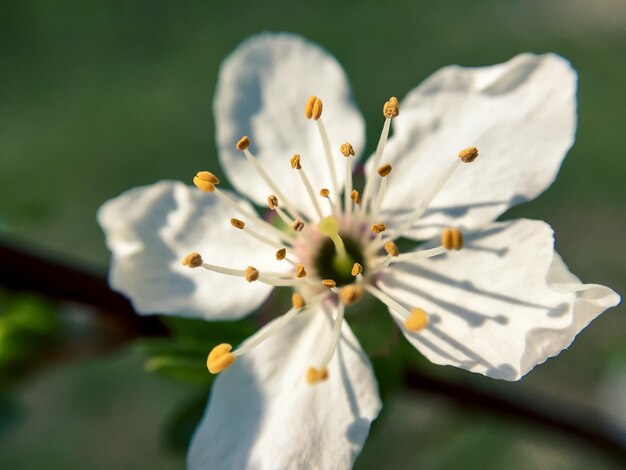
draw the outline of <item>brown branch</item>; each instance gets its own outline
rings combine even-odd
[[[457,383],[427,375],[417,370],[411,369],[406,372],[404,386],[409,389],[433,394],[439,397],[445,397],[467,410],[485,412],[503,418],[513,418],[517,421],[550,429],[583,442],[622,462],[626,461],[626,442],[619,439],[620,431],[602,422],[595,416],[590,416],[578,409],[558,404],[553,401],[534,396],[530,399],[511,395],[504,395],[486,391],[466,383]]]
[[[111,289],[104,277],[31,254],[14,246],[9,246],[0,242],[0,285],[14,291],[33,291],[58,301],[69,301],[95,308],[104,321],[113,326],[115,331],[120,331],[126,338],[118,338],[123,342],[142,336],[162,335],[166,330],[156,317],[141,317],[137,315],[128,299]]]
[[[103,277],[53,261],[41,258],[14,247],[10,247],[0,243],[0,284],[12,290],[37,292],[56,300],[75,302],[95,308],[105,322],[116,324],[116,330],[123,329],[123,342],[142,336],[167,333],[156,317],[143,317],[136,315],[129,301],[121,295],[113,291]],[[484,411],[496,416],[513,418],[534,425],[552,429],[581,441],[617,458],[622,462],[626,459],[626,444],[618,439],[619,433],[600,423],[594,417],[583,416],[580,410],[576,410],[532,397],[530,401],[518,397],[509,398],[462,383],[457,383],[432,377],[415,370],[411,370],[406,373],[405,386],[410,389],[434,394],[448,399],[469,410]]]

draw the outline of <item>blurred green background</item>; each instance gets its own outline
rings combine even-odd
[[[626,141],[626,4],[623,0],[405,1],[270,1],[262,2],[68,1],[26,0],[0,6],[0,237],[14,244],[104,275],[109,258],[94,214],[101,203],[129,188],[166,178],[186,181],[199,167],[217,169],[211,101],[220,62],[246,36],[265,30],[298,32],[326,47],[343,64],[368,124],[368,152],[373,150],[382,124],[379,107],[391,95],[402,97],[436,69],[449,64],[491,65],[524,51],[554,51],[568,58],[579,72],[579,123],[577,139],[555,184],[537,200],[512,210],[506,217],[543,218],[556,229],[558,249],[570,267],[583,281],[603,283],[622,293],[626,292],[625,208]],[[128,468],[183,469],[186,439],[206,399],[206,384],[174,381],[144,371],[145,353],[131,346],[104,354],[76,353],[30,373],[32,361],[11,375],[8,386],[0,381],[0,467],[7,469]],[[620,463],[592,447],[541,428],[459,408],[442,398],[389,387],[384,408],[356,468],[442,469],[447,468],[620,468]],[[623,306],[606,313],[581,334],[572,347],[516,384],[501,383],[414,359],[417,365],[432,374],[529,399],[537,394],[580,409],[619,427],[626,441],[626,323]],[[55,305],[59,326],[46,313],[42,328],[27,334],[40,346],[39,333],[51,342],[93,333],[83,308]],[[4,293],[0,300],[0,321],[31,308],[48,312],[52,306],[31,306],[46,301]]]

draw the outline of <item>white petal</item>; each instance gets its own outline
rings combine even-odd
[[[214,102],[214,109],[220,160],[230,180],[238,190],[260,205],[265,205],[267,196],[272,192],[234,145],[242,135],[248,135],[251,141],[250,150],[279,184],[284,194],[308,214],[316,214],[297,172],[291,169],[289,160],[294,153],[302,154],[302,165],[317,192],[321,187],[332,188],[324,153],[315,121],[304,118],[304,106],[309,96],[316,95],[323,101],[323,119],[329,134],[334,160],[339,182],[343,181],[345,170],[344,158],[339,152],[339,146],[346,141],[350,141],[357,151],[363,149],[365,128],[363,118],[353,102],[347,78],[339,63],[328,52],[296,35],[264,33],[246,40],[221,65]]]
[[[475,145],[481,154],[474,163],[461,165],[434,199],[412,236],[423,239],[433,236],[441,227],[450,225],[468,228],[482,227],[494,220],[509,207],[536,197],[554,181],[564,157],[573,143],[576,126],[576,74],[567,61],[553,54],[540,55],[522,54],[505,63],[489,67],[471,68],[452,66],[440,70],[415,89],[402,101],[400,116],[394,120],[394,135],[386,149],[383,161],[391,163],[394,168],[383,208],[390,214],[406,212],[415,207],[441,170],[456,160],[459,150]]]
[[[215,382],[206,412],[193,438],[188,457],[188,467],[192,470],[213,468],[228,469],[349,469],[360,451],[368,434],[371,422],[376,418],[381,406],[376,383],[370,363],[345,321],[337,350],[328,368],[329,378],[324,382],[309,386],[305,379],[307,369],[322,359],[331,330],[331,323],[323,311],[319,309],[298,317],[277,334],[249,353],[239,357],[233,366],[221,374]]]
[[[553,231],[541,221],[518,220],[493,224],[485,230],[466,236],[466,248],[434,258],[410,263],[399,263],[382,279],[380,287],[407,307],[421,307],[430,313],[431,322],[425,331],[405,335],[414,346],[434,363],[455,366],[496,378],[516,380],[544,361],[568,347],[579,332],[606,309],[619,303],[620,297],[609,288],[599,285],[583,284],[570,272],[554,249]]]
[[[259,269],[282,270],[286,265],[278,265],[274,258],[275,249],[262,244],[230,225],[230,218],[237,215],[215,197],[179,182],[162,181],[153,185],[135,188],[104,204],[99,210],[98,220],[106,235],[107,244],[112,253],[110,280],[112,287],[124,293],[131,299],[136,310],[144,314],[169,314],[210,319],[238,318],[258,307],[270,292],[272,288],[258,282],[248,283],[242,278],[218,274],[199,268],[193,269],[181,265],[181,259],[190,252],[195,251],[201,253],[205,262],[240,269],[253,265]],[[240,201],[247,208],[251,208],[250,204]]]

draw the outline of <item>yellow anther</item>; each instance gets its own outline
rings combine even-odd
[[[318,120],[321,116],[323,108],[323,103],[318,97],[314,96],[310,96],[307,101],[305,105],[305,117],[308,119]]]
[[[392,166],[389,164],[385,164],[378,169],[377,172],[381,177],[385,177],[389,175],[390,174],[392,170]]]
[[[232,350],[232,346],[226,343],[222,343],[212,349],[207,358],[207,367],[210,373],[216,374],[226,369],[235,362],[236,358],[230,351]]]
[[[390,241],[389,241],[384,244],[384,249],[387,253],[388,254],[394,257],[396,257],[399,255],[399,251],[397,246],[394,242]]]
[[[304,227],[304,223],[299,219],[297,219],[291,224],[291,228],[295,231],[298,232],[302,231]]]
[[[342,303],[346,305],[351,305],[358,301],[362,296],[364,291],[363,288],[357,285],[352,284],[342,288],[339,294],[339,297]]]
[[[351,194],[351,198],[353,202],[357,205],[360,204],[360,200],[361,200],[359,192],[356,190],[352,190]]]
[[[396,97],[391,97],[384,105],[383,109],[383,113],[386,118],[393,118],[399,116],[399,105],[398,101]]]
[[[275,195],[271,194],[273,195],[268,196],[267,200],[269,209],[274,210],[277,206],[278,208],[278,199]]]
[[[276,259],[280,261],[281,260],[285,259],[286,255],[286,249],[284,248],[280,248],[282,249],[277,250],[275,254]]]
[[[354,264],[351,271],[352,276],[356,276],[362,273],[363,269],[362,265],[358,263],[354,263]]]
[[[248,137],[247,136],[243,136],[236,144],[236,147],[237,149],[242,151],[248,148],[250,144],[250,141]]]
[[[210,183],[215,185],[219,184],[219,179],[212,173],[208,171],[201,171],[196,174],[198,178],[202,180]]]
[[[322,285],[329,288],[334,288],[336,287],[336,283],[334,280],[330,279],[325,279],[323,280],[322,281]]]
[[[340,146],[340,151],[344,157],[354,156],[356,154],[355,153],[354,149],[350,143],[346,142]]]
[[[413,332],[418,332],[426,328],[429,322],[429,318],[427,314],[423,309],[419,308],[412,308],[410,317],[405,320],[404,325],[407,330]]]
[[[441,242],[442,246],[448,250],[461,250],[463,247],[463,234],[459,229],[455,228],[447,228],[443,230],[441,237]]]
[[[236,228],[239,229],[243,230],[245,227],[245,222],[236,218],[231,218],[230,221],[231,225]]]
[[[371,230],[373,233],[378,234],[384,232],[387,228],[386,224],[382,223],[377,223],[379,224],[374,224],[371,226]]]
[[[311,367],[307,370],[306,379],[309,384],[312,384],[326,380],[328,376],[328,370],[325,368],[316,369],[316,368]]]
[[[302,309],[306,304],[304,299],[302,295],[296,292],[294,292],[291,299],[293,308],[300,309]]]
[[[465,163],[470,163],[472,162],[478,157],[479,153],[477,148],[475,147],[469,147],[465,149],[464,149],[459,152],[458,157]]]
[[[296,169],[299,170],[302,168],[301,165],[301,158],[299,154],[295,154],[291,157],[290,162],[292,169]]]
[[[255,268],[251,266],[248,266],[245,271],[245,277],[246,281],[251,282],[255,281],[258,279],[259,275],[259,271]]]
[[[212,183],[208,181],[206,181],[197,176],[194,176],[193,181],[194,185],[199,189],[204,192],[214,192],[215,188],[215,184]]]
[[[303,265],[302,266],[301,264],[296,267],[296,277],[298,278],[302,278],[306,276],[307,274],[305,269]]]
[[[329,189],[325,188],[322,188],[319,193],[322,197],[328,198],[330,193]]]
[[[196,252],[192,252],[188,254],[181,261],[182,265],[187,266],[191,268],[195,268],[201,266],[203,262],[203,260],[200,254]]]

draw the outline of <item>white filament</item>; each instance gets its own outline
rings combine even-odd
[[[324,124],[321,118],[316,121],[319,132],[322,142],[327,163],[330,173],[332,183],[335,194],[339,194],[339,187],[335,167],[333,161],[329,138]]]
[[[321,364],[321,368],[326,368],[330,362],[333,356],[336,349],[337,344],[340,337],[341,329],[344,317],[345,309],[344,303],[339,302],[337,314],[333,327],[331,336],[326,353],[323,360]]]
[[[244,149],[243,152],[247,159],[254,167],[257,172],[276,195],[281,202],[287,207],[294,217],[298,217],[302,218],[302,216],[292,203],[288,200],[275,183],[270,176],[258,161],[252,154],[248,149]]]
[[[379,289],[373,286],[366,286],[365,289],[371,294],[382,302],[389,307],[391,314],[399,320],[403,322],[410,316],[410,312],[400,304],[388,295]]]
[[[372,185],[375,180],[376,172],[380,165],[380,163],[388,137],[391,122],[391,118],[386,118],[383,127],[379,140],[371,169],[367,177],[362,197],[361,208],[362,213],[365,213],[370,196],[371,191],[373,190]]]

